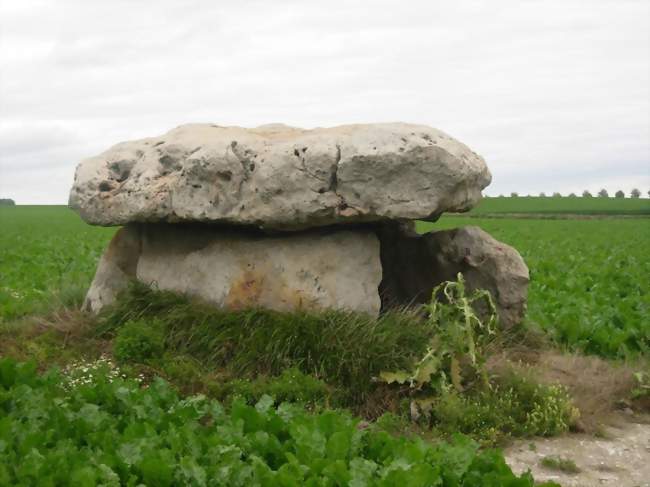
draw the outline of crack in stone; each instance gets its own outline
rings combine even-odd
[[[246,156],[247,152],[248,151],[244,151],[244,154],[240,154],[240,148],[239,150],[237,141],[233,140],[230,145],[233,155],[236,157],[243,169],[242,178],[239,182],[237,190],[237,194],[241,196],[244,183],[248,181],[251,169],[254,169],[254,163],[251,163],[250,158]],[[243,209],[243,206],[240,208]]]
[[[248,180],[249,174],[250,159],[244,155],[240,154],[238,147],[237,141],[232,141],[230,146],[233,153],[238,160],[242,167],[243,171],[243,180],[246,181]]]
[[[330,177],[329,186],[328,190],[334,192],[340,197],[337,192],[338,186],[338,173],[339,165],[341,158],[341,147],[337,144],[336,146],[337,150],[336,155],[335,162],[332,167]]]
[[[338,166],[341,156],[340,146],[338,144],[334,162],[329,169],[329,176],[323,177],[309,170],[306,164],[306,159],[304,155],[308,148],[304,146],[300,152],[297,148],[294,148],[293,154],[300,160],[300,166],[294,166],[296,170],[306,173],[310,177],[328,185],[326,188],[322,188],[317,191],[318,193],[322,194],[326,192],[332,192],[336,193],[338,183],[337,176]]]

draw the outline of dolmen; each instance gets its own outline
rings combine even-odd
[[[429,302],[433,287],[462,273],[470,289],[486,289],[492,293],[503,326],[520,322],[525,311],[529,271],[518,252],[475,226],[416,234],[414,220],[434,222],[445,212],[464,212],[475,206],[492,178],[484,160],[465,145],[438,130],[422,125],[394,123],[348,125],[307,130],[276,124],[247,128],[202,124],[185,124],[161,136],[120,143],[99,155],[79,163],[68,203],[88,224],[120,227],[102,257],[83,306],[94,313],[113,302],[131,280],[196,297],[220,307],[231,309],[260,307],[283,311],[337,309],[378,315],[383,310]]]

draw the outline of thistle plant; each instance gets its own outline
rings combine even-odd
[[[475,290],[468,295],[462,274],[458,273],[456,281],[443,282],[433,289],[431,300],[425,307],[428,324],[435,331],[423,357],[415,363],[412,370],[380,373],[380,378],[387,383],[409,384],[412,389],[419,390],[429,383],[435,391],[452,386],[460,392],[463,388],[463,366],[468,366],[474,374],[480,377],[485,386],[490,387],[484,368],[483,347],[490,337],[496,333],[497,325],[497,317],[496,308],[489,292],[484,290]],[[476,311],[481,302],[488,309],[485,318],[481,318]]]

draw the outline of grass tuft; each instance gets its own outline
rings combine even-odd
[[[556,456],[547,456],[541,459],[541,465],[549,469],[563,472],[569,474],[576,474],[581,472],[581,470],[572,459]]]

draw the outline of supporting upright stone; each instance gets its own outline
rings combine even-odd
[[[141,238],[139,224],[130,224],[118,230],[101,257],[93,280],[86,296],[83,306],[85,310],[96,313],[106,306],[112,304],[119,293],[127,288],[131,280],[135,279],[139,257],[141,252]]]
[[[86,308],[96,311],[113,301],[117,292],[123,289],[132,278],[162,290],[169,290],[200,298],[217,306],[232,309],[261,307],[283,311],[335,308],[378,315],[380,308],[378,289],[382,274],[379,253],[379,242],[373,231],[366,229],[348,230],[326,229],[270,236],[257,231],[191,224],[131,224],[118,232],[101,261],[86,300]]]

